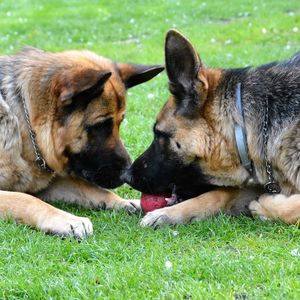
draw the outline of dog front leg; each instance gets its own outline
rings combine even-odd
[[[97,209],[124,209],[131,213],[133,213],[140,210],[140,200],[125,200],[113,193],[105,189],[101,188],[83,180],[74,178],[56,178],[46,190],[39,194],[40,197],[44,199],[49,201],[58,200],[62,200],[66,202],[78,204],[88,208]]]
[[[46,203],[35,197],[24,193],[4,191],[0,191],[0,216],[3,218],[11,218],[18,222],[29,225],[47,233],[56,234],[62,236],[73,236],[77,238],[81,238],[86,237],[93,233],[93,227],[91,222],[88,218],[80,217],[71,214],[56,208]]]
[[[216,189],[218,190],[211,191],[194,198],[187,200],[173,206],[163,208],[147,213],[145,217],[141,221],[140,226],[148,226],[157,227],[166,224],[181,224],[188,223],[194,219],[200,220],[210,216],[213,216],[221,211],[225,211],[230,210],[233,200],[234,202],[239,191],[234,189]]]

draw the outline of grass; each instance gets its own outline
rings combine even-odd
[[[94,222],[95,234],[89,240],[79,243],[71,239],[62,240],[11,222],[0,221],[0,299],[298,299],[300,292],[300,257],[291,255],[290,251],[299,247],[300,229],[279,223],[265,223],[258,220],[221,216],[188,225],[164,228],[157,230],[139,228],[138,223],[142,216],[129,216],[125,213],[107,212],[96,212],[62,204],[56,205],[78,215],[87,216]],[[172,26],[190,37],[206,65],[221,67],[233,67],[258,64],[287,57],[299,50],[300,12],[298,0],[282,1],[277,0],[261,1],[248,0],[227,2],[214,0],[204,2],[193,0],[164,1],[152,0],[123,1],[25,0],[14,1],[2,0],[0,4],[0,52],[6,54],[13,53],[26,44],[54,51],[73,48],[79,49],[86,48],[115,60],[145,63],[163,63],[164,34]],[[120,131],[133,159],[144,150],[152,138],[151,128],[156,114],[168,95],[166,75],[162,74],[157,79],[129,91],[127,117]],[[138,197],[139,193],[125,186],[118,189],[118,193],[126,198]]]

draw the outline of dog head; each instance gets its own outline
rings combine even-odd
[[[148,149],[137,159],[126,173],[126,181],[135,188],[147,193],[169,193],[175,185],[177,194],[184,198],[189,198],[210,190],[215,185],[236,185],[239,180],[241,170],[239,158],[232,137],[233,131],[226,132],[226,125],[220,110],[220,88],[223,76],[223,71],[218,69],[208,69],[204,67],[197,53],[189,41],[175,30],[170,30],[166,36],[165,53],[166,69],[169,80],[170,97],[161,110],[154,125],[154,140]]]
[[[105,188],[113,188],[123,184],[120,176],[124,169],[130,166],[131,160],[121,140],[119,133],[119,128],[125,115],[125,100],[126,90],[151,79],[163,70],[163,66],[151,66],[122,63],[116,63],[90,52],[68,51],[61,53],[55,53],[41,52],[30,56],[36,57],[35,63],[37,67],[32,71],[40,85],[31,89],[31,99],[40,99],[30,104],[31,115],[35,116],[32,121],[43,154],[49,166],[58,173],[79,177]]]

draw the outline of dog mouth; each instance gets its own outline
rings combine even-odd
[[[181,197],[176,194],[176,186],[174,183],[172,190],[172,192],[170,193],[159,194],[155,193],[156,194],[150,194],[142,193],[142,195],[147,195],[153,197],[163,197],[166,202],[166,206],[171,206],[181,202],[185,200],[181,198]]]
[[[173,205],[181,202],[185,200],[184,199],[180,197],[180,196],[176,194],[176,185],[174,184],[172,189],[172,193],[171,193],[170,197],[165,198],[165,199],[167,202],[167,206],[171,206]]]
[[[165,195],[166,197],[171,198],[175,193],[176,187],[175,189],[175,184],[164,184],[158,185],[152,180],[148,178],[143,176],[138,178],[136,177],[134,178],[130,173],[126,172],[126,174],[122,174],[121,176],[121,180],[122,180],[133,188],[145,194],[152,195]]]
[[[128,184],[133,188],[145,194],[152,195],[170,195],[170,202],[180,202],[184,200],[193,198],[210,191],[214,189],[215,185],[210,184],[208,180],[193,166],[183,168],[169,171],[163,168],[159,168],[159,174],[157,171],[149,172],[145,172],[136,161],[130,168],[125,170],[121,175],[121,180]]]
[[[111,189],[116,188],[120,186],[124,183],[120,177],[120,171],[114,171],[110,170],[109,172],[100,172],[100,169],[96,170],[98,171],[84,169],[80,171],[82,172],[70,172],[71,177],[78,177],[85,180],[86,181],[96,185],[103,188]]]

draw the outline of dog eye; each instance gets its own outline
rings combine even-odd
[[[90,141],[99,139],[100,137],[102,141],[104,141],[111,136],[113,129],[113,118],[109,118],[105,120],[103,120],[103,121],[93,125],[87,126],[87,129],[88,137]]]
[[[157,130],[155,130],[155,136],[160,137],[167,139],[169,139],[171,136],[169,133]]]
[[[103,127],[111,127],[113,124],[113,118],[109,118],[100,123],[100,126]]]
[[[110,128],[112,127],[113,123],[113,118],[109,118],[99,122],[92,125],[88,125],[86,126],[88,130],[94,129],[95,130]]]

